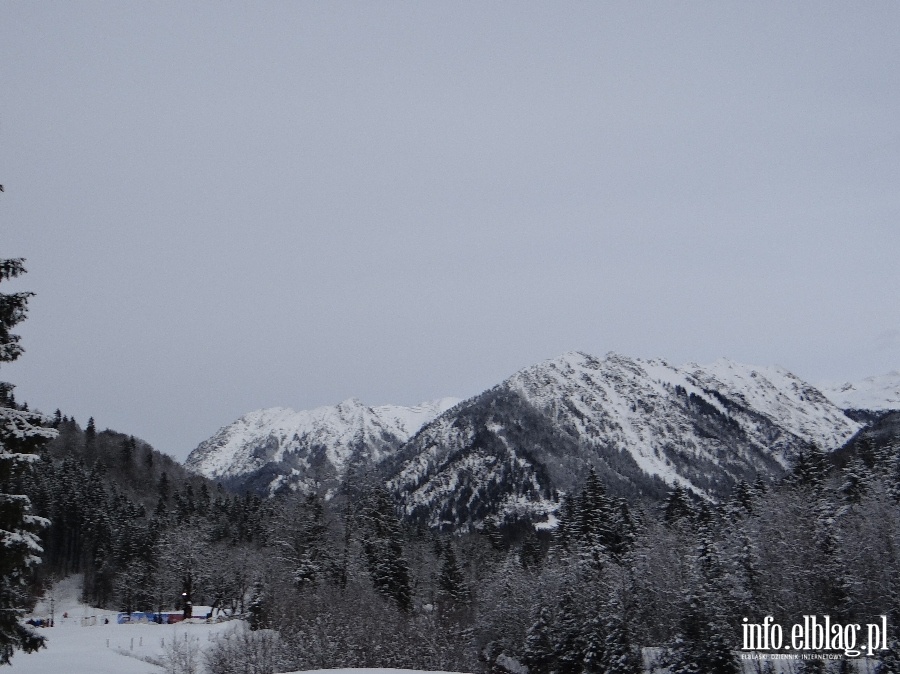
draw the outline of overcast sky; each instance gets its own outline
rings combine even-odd
[[[751,364],[780,365],[815,383],[856,379],[900,368],[900,8],[897,2],[253,2],[29,2],[6,1],[0,12],[0,257],[27,257],[28,274],[0,289],[37,292],[20,333],[27,353],[0,373],[31,406],[136,435],[178,458],[245,412],[272,405],[305,409],[355,397],[372,405],[475,395],[523,367],[575,350],[704,363],[723,356]]]

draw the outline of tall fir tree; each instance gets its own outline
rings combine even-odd
[[[38,533],[48,522],[32,514],[30,499],[24,495],[10,493],[14,478],[39,458],[34,452],[57,434],[54,429],[45,427],[51,420],[15,405],[10,384],[0,383],[0,472],[0,577],[0,664],[8,664],[15,650],[33,652],[43,645],[44,639],[19,620],[24,612],[26,586],[33,567],[40,562],[41,549]],[[9,331],[26,317],[28,300],[33,294],[26,292],[9,294],[0,293],[0,363],[15,361],[23,352],[18,336]],[[22,259],[0,259],[0,282],[15,278],[25,272]]]
[[[363,549],[372,582],[377,592],[394,601],[401,611],[408,612],[412,609],[412,593],[409,566],[404,554],[400,524],[397,518],[388,493],[383,488],[373,490],[369,495],[364,509],[365,531],[363,535]]]
[[[528,630],[525,641],[522,661],[528,668],[529,674],[548,674],[552,671],[552,667],[555,659],[555,647],[552,636],[552,628],[553,620],[550,611],[547,607],[541,607],[536,620]]]
[[[446,547],[443,551],[443,561],[438,582],[439,592],[444,608],[449,609],[464,605],[469,603],[469,592],[461,569],[458,564],[452,543],[448,542]]]
[[[640,648],[635,646],[626,613],[620,602],[615,598],[610,601],[607,612],[602,660],[604,674],[641,674],[643,670],[643,662]]]

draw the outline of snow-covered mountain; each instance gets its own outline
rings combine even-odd
[[[284,408],[271,408],[250,412],[219,431],[192,451],[186,461],[187,468],[212,479],[240,481],[244,485],[271,492],[283,486],[306,487],[328,485],[344,477],[351,466],[374,466],[396,450],[426,423],[459,402],[457,398],[445,398],[410,407],[388,405],[368,407],[356,399],[348,399],[336,405],[301,411]]]
[[[779,368],[756,368],[722,360],[708,366],[691,364],[677,368],[659,360],[640,360],[612,354],[601,360],[576,351],[520,371],[496,387],[461,404],[424,427],[392,460],[396,469],[388,484],[397,493],[408,516],[434,526],[477,525],[486,518],[542,517],[556,509],[558,494],[578,488],[592,465],[613,494],[631,498],[640,495],[660,497],[669,485],[680,484],[710,496],[726,493],[737,480],[782,474],[796,452],[814,445],[830,451],[840,446],[861,428],[815,388]]]
[[[683,485],[711,498],[728,493],[736,481],[782,475],[798,452],[816,446],[828,451],[840,447],[862,427],[814,387],[781,368],[747,366],[723,359],[709,365],[673,366],[661,360],[641,360],[610,353],[602,360],[577,351],[521,370],[488,391],[462,402],[449,398],[415,407],[368,407],[353,398],[336,406],[300,412],[277,408],[249,413],[200,445],[188,458],[187,466],[208,477],[269,493],[281,488],[329,489],[349,474],[366,474],[386,480],[408,517],[436,527],[480,526],[485,520],[551,519],[561,495],[579,489],[592,466],[613,495],[631,500],[661,499],[672,485]]]
[[[894,371],[884,375],[869,377],[861,381],[839,385],[826,385],[821,387],[822,392],[836,405],[842,409],[863,410],[875,412],[893,410],[900,410],[900,372]]]

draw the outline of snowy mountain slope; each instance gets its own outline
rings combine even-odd
[[[869,377],[861,381],[836,385],[827,385],[820,387],[824,395],[834,404],[843,409],[878,411],[900,410],[900,372],[894,371],[884,375]]]
[[[256,473],[268,481],[270,491],[286,484],[309,486],[339,479],[344,476],[351,465],[375,465],[393,452],[423,425],[458,402],[456,398],[444,398],[412,407],[392,406],[369,407],[355,399],[348,399],[334,406],[327,406],[298,412],[287,408],[270,408],[249,413],[222,429],[191,452],[185,463],[188,468],[211,479],[246,478]],[[275,470],[265,470],[277,465]]]
[[[674,367],[662,361],[640,360],[609,353],[603,360],[575,352],[520,371],[498,386],[466,402],[426,426],[390,462],[396,469],[388,484],[398,495],[407,515],[435,526],[477,525],[486,518],[541,517],[556,507],[557,494],[578,488],[589,466],[595,467],[614,494],[630,498],[663,495],[667,485],[680,484],[710,496],[726,493],[737,480],[782,474],[796,452],[814,444],[830,451],[845,443],[860,427],[814,388],[787,372],[776,368],[755,368],[721,360],[710,366]]]
[[[229,481],[242,488],[271,493],[281,488],[333,488],[350,473],[384,480],[396,495],[406,515],[434,527],[480,526],[485,520],[546,519],[556,510],[560,494],[579,489],[589,468],[594,468],[613,495],[633,500],[661,499],[672,485],[683,485],[711,498],[728,493],[735,481],[782,475],[798,452],[816,446],[829,451],[840,447],[862,427],[815,388],[783,369],[746,366],[723,359],[709,365],[673,366],[661,360],[641,360],[610,353],[602,360],[578,351],[523,369],[488,391],[463,402],[448,398],[412,408],[391,406],[368,407],[353,398],[335,406],[300,412],[277,408],[249,413],[200,445],[188,458],[188,467],[211,478]]]
[[[431,527],[454,528],[480,523],[492,517],[506,520],[543,518],[555,510],[558,504],[551,477],[544,466],[530,453],[533,448],[551,447],[560,463],[560,473],[566,473],[577,467],[570,460],[577,455],[577,446],[517,397],[500,385],[466,402],[427,425],[393,457],[385,462],[385,470],[392,469],[386,484],[399,498],[406,515]]]
[[[803,439],[825,449],[834,449],[845,443],[859,428],[859,424],[850,421],[839,407],[835,405],[819,390],[787,371],[776,367],[753,367],[722,359],[709,366],[688,365],[684,367],[705,390],[717,393],[763,415],[768,421],[787,431],[789,444],[794,444],[793,438]],[[771,449],[779,449],[784,442],[778,438],[769,438]]]

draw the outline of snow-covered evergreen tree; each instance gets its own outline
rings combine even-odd
[[[452,543],[448,542],[447,546],[443,550],[443,561],[438,582],[440,595],[448,608],[464,605],[469,602],[469,591],[462,572],[458,564]]]
[[[703,503],[698,511],[696,536],[697,542],[693,562],[695,578],[695,587],[681,616],[677,636],[667,649],[666,660],[672,674],[737,674],[740,670],[740,665],[733,652],[734,637],[729,628],[729,577],[717,543],[717,524],[710,510]]]
[[[554,669],[559,674],[579,674],[582,670],[585,656],[584,621],[581,615],[571,588],[564,592],[560,601],[552,628],[552,650],[556,665]]]
[[[376,591],[395,602],[401,611],[409,612],[412,606],[412,595],[409,565],[404,555],[400,525],[395,513],[388,494],[384,489],[374,489],[367,499],[363,515],[366,527],[363,537],[363,549],[372,581]]]
[[[552,635],[552,627],[553,619],[548,607],[542,607],[538,613],[538,617],[529,629],[526,636],[522,660],[529,670],[529,674],[549,674],[555,658],[555,646]]]
[[[627,618],[621,604],[616,598],[610,602],[605,628],[604,645],[602,658],[604,674],[641,674],[643,667],[641,649],[634,644]]]
[[[10,493],[13,478],[28,464],[38,459],[34,452],[57,434],[54,429],[43,427],[51,421],[15,404],[11,395],[12,385],[0,382],[0,664],[7,664],[16,649],[31,652],[41,647],[44,639],[18,620],[24,612],[26,582],[33,567],[40,562],[41,548],[37,534],[47,521],[32,514],[30,501],[26,495]],[[28,300],[32,293],[0,294],[0,362],[13,362],[24,351],[19,344],[19,337],[9,331],[26,317]],[[25,272],[22,259],[0,260],[0,282],[14,278]]]
[[[663,507],[664,518],[667,523],[671,523],[690,518],[694,513],[693,505],[687,492],[681,485],[675,485],[672,490],[668,492]]]
[[[840,494],[847,503],[854,504],[858,504],[868,488],[869,478],[869,471],[863,462],[859,457],[855,457],[842,471],[842,476],[843,480],[840,489]]]

